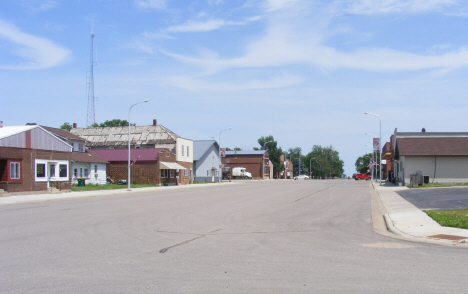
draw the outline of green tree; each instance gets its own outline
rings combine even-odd
[[[107,120],[103,123],[99,124],[99,127],[115,127],[124,126],[128,126],[128,121],[126,120],[115,119],[111,120]],[[131,124],[131,126],[135,126],[135,124]]]
[[[273,170],[276,178],[278,178],[279,174],[283,171],[284,171],[284,165],[280,163],[280,158],[283,153],[282,149],[281,148],[277,146],[277,143],[272,135],[264,137],[263,135],[262,137],[258,139],[258,142],[261,147],[260,150],[264,150],[268,151],[270,161],[272,162],[273,166]]]
[[[299,173],[299,163],[303,156],[301,155],[302,149],[299,147],[293,147],[289,148],[286,154],[287,159],[290,159],[293,165],[293,176],[297,176]],[[304,165],[301,161],[301,174],[305,173],[304,172]]]
[[[72,125],[70,123],[66,122],[65,122],[60,126],[60,130],[61,129],[69,131],[72,129]]]
[[[330,146],[323,147],[319,145],[314,145],[311,152],[310,152],[305,156],[303,158],[302,164],[306,165],[307,167],[311,166],[312,176],[321,177],[341,177],[344,171],[343,167],[344,163],[339,157],[339,152],[335,150]]]
[[[367,153],[362,156],[358,157],[358,158],[355,163],[356,171],[359,173],[365,173],[369,170],[369,166],[371,158],[374,158],[374,154],[370,153]],[[376,155],[374,161],[376,161],[379,165],[380,161],[379,156],[380,155],[379,151],[376,151]],[[378,165],[374,165],[375,173],[376,174],[378,178],[379,176],[379,170]]]
[[[372,153],[367,153],[362,156],[358,157],[358,158],[355,163],[356,171],[359,173],[367,173],[367,171],[369,168],[368,166],[370,162],[370,158],[373,157]]]

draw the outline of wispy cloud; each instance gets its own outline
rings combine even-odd
[[[193,91],[221,92],[232,91],[237,91],[257,89],[276,89],[296,85],[302,82],[305,78],[291,74],[284,74],[270,79],[254,79],[247,82],[208,82],[203,79],[185,76],[176,76],[170,77],[165,80],[165,84],[171,86]]]
[[[379,1],[371,0],[347,0],[345,3],[348,12],[355,14],[374,14],[397,13],[411,13],[433,11],[438,10],[444,7],[455,5],[457,3],[452,0],[383,0]]]
[[[214,20],[203,21],[205,22],[195,21],[189,21],[182,25],[177,26],[173,26],[166,29],[166,31],[171,33],[178,32],[206,32],[216,30],[226,26],[244,25],[248,22],[240,22],[228,21],[220,19],[212,19]],[[255,21],[256,19],[252,19]]]
[[[135,0],[135,4],[138,5],[136,6],[142,9],[153,9],[157,10],[165,8],[166,6],[167,1],[165,0]]]
[[[326,44],[330,20],[336,11],[336,3],[331,7],[326,7],[320,10],[315,6],[305,12],[304,6],[307,1],[293,0],[285,2],[281,1],[269,0],[269,5],[275,9],[267,8],[265,16],[267,25],[264,35],[244,46],[244,55],[233,58],[225,58],[219,57],[211,58],[182,55],[164,51],[163,53],[185,63],[203,68],[204,71],[214,73],[228,69],[235,68],[275,67],[296,64],[300,65],[305,64],[327,70],[333,70],[341,68],[347,68],[372,71],[405,71],[431,69],[450,69],[468,66],[468,49],[463,47],[437,55],[425,52],[418,54],[406,52],[394,49],[374,47],[370,48],[359,48],[345,52]],[[453,1],[445,0],[430,0],[425,2],[418,0],[408,1],[386,0],[378,2],[381,7],[387,7],[388,11],[397,7],[410,5],[413,9],[427,9],[449,4]],[[374,7],[373,10],[378,10],[371,0],[362,0],[352,2],[356,5]]]
[[[30,35],[21,31],[13,25],[7,22],[0,20],[0,37],[8,41],[10,49],[10,54],[15,55],[23,60],[15,64],[6,64],[0,65],[0,69],[19,70],[44,69],[60,65],[68,61],[71,57],[71,53],[68,49],[55,44],[53,42],[46,39]]]

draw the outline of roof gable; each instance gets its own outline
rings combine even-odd
[[[201,140],[197,141],[193,141],[193,150],[194,148],[193,155],[193,160],[196,161],[200,160],[203,156],[211,147],[211,146],[215,145],[215,148],[218,149],[218,143],[214,140]]]

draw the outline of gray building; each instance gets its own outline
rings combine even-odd
[[[392,160],[392,167],[396,182],[406,186],[410,185],[410,181],[411,175],[414,175],[421,171],[423,176],[429,179],[429,183],[468,183],[468,133],[464,132],[425,132],[425,129],[421,132],[399,132],[395,129],[394,136]]]
[[[198,141],[193,141],[193,145],[194,151],[193,158],[194,180],[196,182],[215,182],[219,181],[218,169],[220,161],[219,158],[219,147],[218,143],[214,140],[200,140]]]

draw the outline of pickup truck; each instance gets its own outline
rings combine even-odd
[[[372,177],[366,174],[364,174],[358,173],[354,175],[355,180],[370,180]]]

